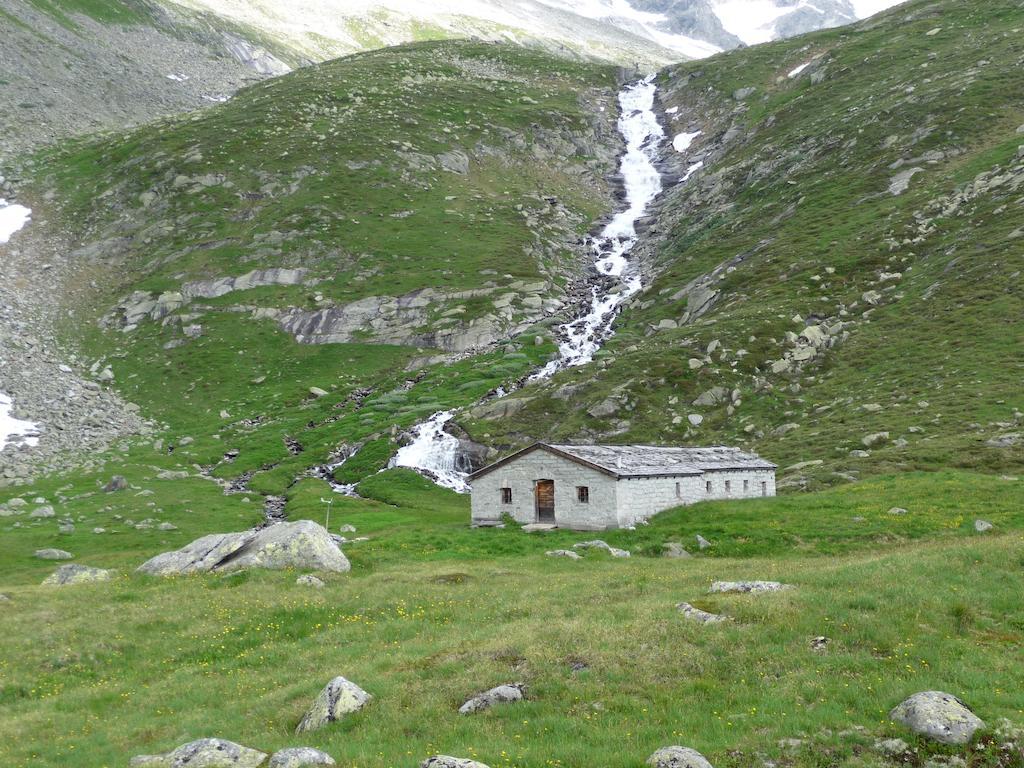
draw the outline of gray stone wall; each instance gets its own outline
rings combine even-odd
[[[542,479],[554,480],[555,497],[555,523],[561,527],[583,530],[601,530],[618,526],[618,506],[616,480],[610,476],[542,450],[537,450],[477,479],[472,482],[472,521],[476,523],[499,520],[506,513],[522,524],[537,522],[534,493],[535,481]],[[577,486],[586,486],[589,490],[589,503],[578,502]],[[504,504],[501,500],[501,488],[512,488],[512,503]]]
[[[703,500],[704,484],[702,476],[685,475],[668,477],[622,479],[618,481],[619,499],[618,526],[628,527],[650,518],[659,512],[670,508],[693,503]]]
[[[775,496],[776,492],[774,470],[747,470],[737,471],[726,471],[706,472],[703,479],[704,491],[703,499],[752,498],[759,498],[763,496]],[[711,482],[711,492],[707,493],[707,482]],[[764,492],[762,492],[762,483],[764,483]]]

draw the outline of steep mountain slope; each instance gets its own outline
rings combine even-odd
[[[290,68],[370,49],[419,40],[461,38],[496,40],[537,47],[559,55],[601,59],[651,70],[668,62],[711,55],[719,50],[852,21],[897,0],[850,4],[847,0],[820,0],[813,4],[783,0],[649,0],[633,3],[586,0],[523,0],[514,4],[485,0],[445,0],[429,3],[400,0],[363,0],[339,4],[330,0],[289,0],[285,3],[215,0],[0,0],[0,71],[0,157],[67,136],[139,123],[218,102],[249,82],[287,72]]]
[[[671,67],[658,78],[673,133],[698,134],[683,154],[666,147],[666,163],[694,176],[665,195],[645,248],[646,290],[620,318],[619,331],[593,368],[560,375],[537,396],[518,392],[518,413],[465,425],[483,441],[516,445],[536,437],[654,442],[724,442],[748,445],[777,460],[786,469],[783,485],[803,487],[849,480],[873,472],[956,465],[1017,472],[1022,462],[1021,337],[1022,208],[1024,177],[1022,82],[1016,76],[1024,51],[1014,31],[1024,25],[1024,8],[1010,1],[978,7],[951,2],[916,2],[858,26],[722,55],[708,62]]]
[[[61,0],[57,3],[27,0],[0,0],[0,165],[5,165],[16,152],[71,135],[125,126],[219,102],[245,84],[288,71],[289,66],[261,47],[259,33],[219,18],[145,0]],[[301,59],[287,50],[278,52],[294,65]]]

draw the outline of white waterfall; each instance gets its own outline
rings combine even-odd
[[[413,441],[401,448],[391,462],[391,466],[414,468],[429,473],[437,484],[461,493],[468,493],[469,487],[466,478],[467,472],[459,467],[459,440],[444,430],[445,425],[454,417],[453,411],[443,411],[434,414],[430,419],[417,425],[413,430]]]
[[[610,326],[623,303],[642,288],[639,273],[629,265],[628,255],[637,242],[636,221],[645,214],[649,205],[662,190],[661,175],[653,163],[665,133],[652,110],[656,89],[652,77],[628,86],[618,95],[621,111],[618,127],[626,143],[626,150],[620,162],[620,170],[625,188],[627,208],[615,215],[599,235],[590,241],[598,273],[618,279],[614,285],[593,285],[589,310],[583,315],[559,327],[562,337],[559,349],[559,356],[530,377],[530,381],[546,379],[561,369],[587,364],[611,333]]]
[[[560,327],[559,356],[530,377],[530,381],[547,379],[559,370],[588,363],[611,333],[611,324],[624,302],[641,288],[640,276],[627,257],[637,241],[636,223],[647,211],[649,205],[662,190],[661,175],[653,163],[665,134],[653,111],[656,88],[652,77],[626,86],[619,94],[620,113],[618,128],[626,143],[626,150],[620,161],[620,170],[624,185],[627,204],[591,242],[595,268],[604,278],[593,286],[590,304],[584,314]],[[443,429],[454,416],[453,411],[441,411],[414,427],[412,442],[400,449],[389,465],[423,470],[440,485],[462,493],[469,492],[466,468],[460,465],[459,441]],[[502,389],[497,392],[498,398],[508,393]]]

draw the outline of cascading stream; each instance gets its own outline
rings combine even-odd
[[[618,128],[626,144],[626,150],[620,161],[620,171],[624,185],[627,207],[615,215],[599,234],[590,241],[596,271],[603,277],[592,286],[590,303],[583,314],[559,327],[560,343],[558,357],[530,376],[528,381],[544,380],[563,369],[587,364],[612,333],[611,326],[623,303],[640,290],[641,280],[637,269],[627,259],[638,239],[636,224],[662,189],[662,180],[653,160],[666,135],[653,110],[656,87],[652,76],[626,86],[619,94],[620,113]],[[453,411],[440,411],[413,428],[413,441],[400,449],[389,465],[416,469],[432,477],[437,484],[463,493],[469,490],[466,467],[461,466],[458,439],[446,432],[444,427],[454,416]],[[504,396],[515,390],[499,390],[497,397]]]

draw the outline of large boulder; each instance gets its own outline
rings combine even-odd
[[[694,749],[680,746],[670,746],[659,749],[648,758],[646,764],[652,768],[713,768],[706,758]]]
[[[985,727],[985,723],[979,718],[958,698],[950,694],[938,691],[927,691],[915,694],[894,708],[889,714],[891,719],[904,725],[917,734],[941,743],[951,745],[960,745],[968,743],[976,730]]]
[[[460,758],[443,755],[436,755],[428,758],[420,763],[420,768],[489,768],[485,764],[465,758]]]
[[[69,564],[58,567],[56,571],[45,579],[42,584],[48,586],[62,586],[109,581],[114,577],[114,571],[75,564]]]
[[[338,676],[329,682],[318,696],[297,727],[296,734],[318,729],[332,722],[336,722],[348,714],[358,711],[368,704],[373,696],[342,676]]]
[[[157,555],[138,568],[138,572],[161,576],[195,573],[226,572],[255,568],[279,570],[289,568],[320,571],[343,572],[350,570],[350,564],[327,530],[313,521],[303,520],[290,523],[282,522],[257,531],[209,535],[195,541],[178,550]]]
[[[130,762],[131,768],[257,768],[263,764],[267,757],[266,753],[245,747],[230,741],[216,738],[205,738],[185,744],[164,755],[142,755],[134,757]]]
[[[337,763],[331,756],[321,751],[307,747],[299,747],[282,749],[272,755],[266,768],[304,768],[308,766],[333,766]]]
[[[522,701],[525,696],[525,685],[518,683],[499,685],[498,686],[478,694],[466,701],[458,710],[463,715],[476,713],[490,708],[494,705]]]

